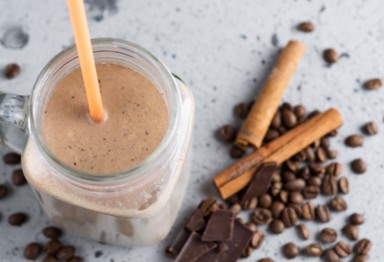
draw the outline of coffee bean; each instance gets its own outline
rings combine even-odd
[[[294,243],[290,242],[290,243],[285,244],[282,249],[284,255],[287,259],[291,259],[297,257],[299,254],[299,248]]]
[[[336,129],[332,131],[325,136],[329,137],[335,137],[338,133],[337,129]]]
[[[294,209],[289,207],[287,208],[285,208],[282,212],[282,220],[286,228],[287,227],[291,227],[297,224],[298,218],[296,213]]]
[[[332,160],[337,158],[338,152],[335,150],[329,150],[328,148],[327,153],[327,155],[328,159]]]
[[[258,249],[260,247],[264,240],[264,234],[261,230],[258,230],[254,231],[254,232],[250,242],[250,246],[255,249]]]
[[[281,126],[281,115],[280,111],[277,111],[274,116],[271,123],[271,127],[275,129],[276,130],[280,128]]]
[[[372,121],[367,123],[362,127],[363,132],[368,135],[376,135],[378,132],[378,127],[376,123]]]
[[[348,239],[354,241],[358,239],[359,232],[358,231],[358,227],[356,225],[348,224],[343,228],[343,232]]]
[[[327,206],[325,205],[318,205],[316,208],[315,213],[316,211],[316,217],[319,222],[326,223],[330,221],[331,217],[330,212]]]
[[[280,217],[282,212],[285,207],[285,205],[280,201],[276,201],[278,200],[274,201],[273,202],[270,208],[272,215],[274,218],[278,218]]]
[[[306,155],[306,159],[308,162],[312,162],[315,161],[316,157],[314,152],[312,148],[310,147],[308,147],[303,150],[304,151]]]
[[[297,172],[300,168],[300,162],[292,160],[288,160],[285,163],[285,167],[286,165],[287,169],[293,172]]]
[[[350,246],[344,242],[343,241],[339,241],[334,248],[335,253],[341,258],[344,258],[349,256],[352,252],[352,250]]]
[[[22,170],[23,169],[17,169],[13,171],[12,176],[12,181],[14,185],[19,186],[25,185],[27,182],[27,181]]]
[[[288,199],[290,203],[299,204],[303,203],[304,199],[303,195],[301,195],[303,194],[297,191],[289,193],[289,195]]]
[[[360,158],[356,159],[351,162],[351,168],[354,173],[358,174],[362,174],[366,172],[367,168],[366,163]]]
[[[353,258],[352,262],[364,262],[368,261],[368,256],[366,255],[357,255]]]
[[[340,196],[335,196],[330,202],[330,206],[332,210],[339,212],[347,210],[347,204],[345,200]]]
[[[297,217],[301,217],[302,213],[302,209],[301,204],[291,203],[290,202],[287,206],[294,209],[296,213]]]
[[[323,252],[323,250],[320,244],[316,243],[315,243],[308,245],[305,249],[305,253],[309,256],[314,257],[318,257],[322,256]]]
[[[308,240],[309,238],[309,231],[306,225],[304,224],[300,224],[296,226],[298,232],[300,237],[304,240]]]
[[[242,157],[245,153],[245,149],[244,151],[242,148],[235,146],[234,145],[231,149],[229,155],[230,153],[231,158],[237,159]]]
[[[332,243],[336,241],[337,237],[338,236],[336,231],[334,229],[330,228],[325,228],[320,231],[319,238],[323,243]]]
[[[2,199],[6,197],[8,193],[8,186],[7,188],[6,184],[0,184],[0,199]]]
[[[340,193],[347,194],[349,193],[349,183],[347,178],[345,177],[343,177],[338,180],[338,188]]]
[[[236,215],[240,213],[242,209],[241,205],[237,203],[235,204],[234,204],[230,207],[230,211]]]
[[[310,185],[306,187],[303,191],[303,195],[305,199],[313,199],[318,197],[320,190],[321,189],[317,186],[312,186]]]
[[[20,226],[24,224],[27,221],[28,217],[25,213],[21,213],[15,213],[9,216],[8,221],[9,224],[13,226]]]
[[[324,50],[323,55],[324,60],[328,63],[331,64],[336,63],[338,61],[339,57],[338,53],[333,49],[331,48]]]
[[[305,181],[302,179],[296,179],[291,181],[290,181],[284,185],[284,189],[288,191],[288,192],[299,191],[303,190],[305,187]]]
[[[289,203],[288,202],[288,192],[284,190],[280,191],[280,192],[278,196],[278,199],[285,204]]]
[[[292,111],[293,110],[293,106],[289,103],[288,102],[284,102],[281,106],[280,109],[283,110],[288,110]]]
[[[382,83],[381,79],[375,78],[373,79],[367,80],[364,84],[364,88],[368,90],[376,90],[380,88],[381,88],[382,84]]]
[[[234,126],[228,124],[223,126],[219,129],[218,133],[220,140],[224,141],[225,142],[230,142],[234,141],[236,135],[236,131],[234,127]]]
[[[326,250],[324,254],[324,258],[326,262],[339,262],[340,260],[339,256],[336,253],[333,249],[330,249]]]
[[[255,197],[245,201],[242,204],[242,208],[246,210],[252,210],[256,208],[257,206],[257,198]]]
[[[204,217],[205,217],[209,216],[212,212],[212,211],[217,209],[218,203],[217,199],[214,197],[209,197],[205,199],[200,203],[198,208],[201,212]]]
[[[306,166],[302,168],[297,174],[298,178],[303,178],[301,179],[307,180],[311,178],[311,175],[310,170],[308,166]]]
[[[55,256],[51,255],[47,255],[43,260],[43,262],[57,262],[57,260]]]
[[[236,116],[242,119],[245,119],[247,116],[249,112],[249,106],[245,103],[241,103],[237,104],[234,108],[234,112]]]
[[[337,162],[332,162],[334,163],[331,163],[327,166],[326,171],[329,174],[334,176],[338,176],[341,175],[342,171],[342,164]]]
[[[252,215],[252,219],[255,223],[259,225],[260,224],[267,224],[271,221],[272,217],[271,211],[267,209],[263,208],[257,208],[253,213]]]
[[[334,195],[338,193],[338,190],[337,181],[335,177],[331,175],[325,175],[322,182],[322,190],[323,194],[327,195],[328,196]]]
[[[322,181],[320,177],[315,176],[310,178],[307,181],[307,185],[309,186],[320,187],[322,183]]]
[[[323,148],[328,149],[330,146],[330,139],[328,137],[324,137],[320,139],[320,144]]]
[[[276,182],[278,183],[273,183],[270,189],[271,194],[272,196],[276,196],[280,193],[283,186],[284,185],[280,182]]]
[[[364,140],[363,136],[356,134],[346,137],[345,144],[350,147],[359,147],[363,146]]]
[[[76,256],[75,256],[70,259],[65,262],[84,262],[83,258]]]
[[[246,246],[242,251],[241,253],[241,257],[244,258],[250,257],[252,253],[252,248],[250,246]]]
[[[349,217],[349,219],[350,223],[356,225],[360,225],[364,223],[365,221],[364,216],[362,214],[354,213]]]
[[[54,226],[47,226],[49,227],[45,227],[42,232],[48,238],[55,239],[60,238],[62,234],[62,230],[61,229]]]
[[[56,239],[53,239],[46,243],[45,247],[44,245],[44,250],[46,254],[53,255],[54,255],[61,249],[62,245],[60,241]]]
[[[299,162],[301,162],[305,161],[307,156],[306,155],[306,154],[303,150],[299,152],[292,157],[292,160]]]
[[[302,105],[298,105],[293,108],[293,111],[298,121],[301,122],[303,121],[305,117],[306,111],[305,107]]]
[[[269,129],[266,134],[264,138],[264,142],[266,142],[266,143],[271,141],[275,139],[280,136],[280,134],[277,130],[271,129]]]
[[[271,232],[275,234],[279,234],[283,232],[285,228],[285,226],[283,222],[279,219],[275,219],[269,224],[269,228]]]
[[[21,160],[21,156],[19,154],[15,153],[7,153],[7,154],[3,156],[3,160],[5,164],[19,164]]]
[[[247,228],[253,232],[254,232],[258,229],[257,228],[256,224],[250,221],[244,224]]]
[[[321,165],[323,164],[317,163],[310,163],[309,166],[309,168],[312,174],[316,176],[321,176],[325,174],[325,168]]]
[[[75,248],[72,246],[62,246],[60,250],[57,252],[56,257],[63,260],[67,260],[72,258],[73,257],[74,257],[75,252]]]
[[[285,109],[283,110],[282,111],[282,124],[288,129],[290,129],[296,126],[298,122],[296,116],[291,110]]]
[[[10,63],[12,64],[9,64],[5,67],[3,72],[4,76],[8,79],[12,79],[16,77],[20,74],[21,71],[20,66],[14,63]]]
[[[308,32],[306,33],[314,31],[315,27],[313,24],[314,23],[308,22],[302,22],[298,24],[297,29],[303,32]]]
[[[317,151],[316,149],[316,154],[317,160],[321,163],[323,163],[327,161],[327,155],[326,150],[322,147],[318,147]]]
[[[281,182],[281,177],[279,173],[278,172],[274,172],[272,175],[271,182],[272,180],[272,184],[273,183]]]
[[[42,248],[40,244],[34,242],[27,245],[24,250],[24,257],[29,260],[35,260],[40,254],[42,250]]]
[[[372,247],[372,242],[368,239],[364,238],[364,239],[359,240],[356,244],[354,248],[356,253],[360,255],[368,255],[368,254]]]
[[[258,262],[274,262],[274,260],[270,258],[261,258],[263,259],[259,259]]]
[[[272,204],[272,197],[268,194],[264,194],[260,196],[259,195],[258,202],[258,206],[262,208],[270,208]]]
[[[302,218],[305,220],[314,220],[315,216],[315,208],[313,203],[311,202],[306,202],[302,207]]]

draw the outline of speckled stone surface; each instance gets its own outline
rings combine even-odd
[[[346,197],[349,207],[347,212],[333,215],[333,219],[328,225],[340,229],[349,213],[356,211],[364,213],[367,221],[360,229],[360,236],[372,239],[374,246],[370,255],[370,261],[384,261],[384,199],[383,195],[384,177],[384,141],[383,137],[384,89],[368,92],[361,88],[362,81],[374,77],[383,77],[384,59],[384,6],[381,0],[317,1],[246,0],[178,1],[143,0],[137,1],[113,0],[87,0],[87,6],[92,37],[116,37],[136,42],[148,49],[163,61],[192,88],[196,101],[196,113],[193,168],[184,204],[174,228],[167,239],[154,247],[126,248],[103,245],[67,233],[63,240],[78,247],[78,254],[90,261],[123,262],[132,261],[167,261],[163,254],[164,248],[185,220],[188,213],[204,197],[216,193],[211,181],[212,176],[232,162],[227,153],[228,147],[215,139],[214,133],[217,128],[226,123],[236,123],[232,110],[233,105],[242,101],[248,101],[256,94],[272,64],[277,51],[291,38],[301,39],[306,44],[306,52],[284,96],[284,100],[294,103],[302,103],[310,109],[336,107],[342,114],[345,122],[337,138],[331,143],[339,152],[341,162],[345,164],[344,174],[350,179],[351,193]],[[59,0],[1,0],[0,5],[0,68],[13,61],[21,64],[22,72],[18,78],[10,81],[0,77],[0,91],[29,94],[39,72],[52,56],[73,42],[65,1]],[[12,185],[12,192],[6,200],[0,200],[0,262],[22,261],[23,247],[29,242],[41,239],[40,230],[49,223],[27,185],[18,189]],[[311,234],[310,241],[298,240],[295,230],[291,229],[278,236],[268,236],[261,248],[242,261],[255,261],[259,258],[269,256],[278,261],[286,261],[281,254],[281,246],[289,241],[295,241],[301,247],[315,241],[316,232],[327,225],[309,223]],[[361,125],[370,120],[376,121],[379,125],[379,136],[367,137],[363,148],[347,149],[342,142],[347,135],[358,132]],[[18,211],[24,211],[30,214],[30,220],[20,228],[12,228],[7,225],[7,215]],[[347,165],[353,158],[362,156],[368,163],[368,172],[361,176],[353,175]],[[332,46],[342,54],[339,62],[329,68],[321,58],[322,50]],[[308,34],[299,32],[294,28],[299,21],[312,20],[316,26],[315,32]],[[10,175],[13,168],[0,163],[0,182],[11,184]],[[320,260],[301,257],[293,261],[316,261]]]

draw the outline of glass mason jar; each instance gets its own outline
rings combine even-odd
[[[153,83],[162,94],[169,111],[170,123],[165,136],[153,153],[142,162],[123,172],[97,176],[79,171],[63,163],[50,152],[45,143],[42,131],[44,112],[52,92],[59,81],[79,66],[79,62],[76,50],[73,46],[61,52],[50,61],[39,75],[30,98],[6,94],[0,95],[0,121],[2,130],[0,136],[5,144],[22,153],[22,167],[25,175],[46,214],[56,224],[75,233],[101,242],[128,246],[137,245],[149,245],[160,241],[167,235],[175,220],[184,195],[189,175],[191,142],[194,113],[194,101],[191,92],[180,79],[172,75],[165,65],[147,51],[135,44],[118,39],[94,39],[92,43],[96,63],[112,63],[132,68],[141,73]],[[24,139],[23,129],[27,131]]]

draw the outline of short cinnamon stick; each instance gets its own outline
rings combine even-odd
[[[226,199],[239,191],[247,185],[252,178],[255,171],[260,167],[262,163],[269,162],[274,162],[280,164],[288,159],[328,133],[336,129],[342,125],[342,118],[338,111],[334,109],[330,109],[325,112],[317,115],[301,124],[263,147],[232,165],[217,175],[214,179],[214,183],[223,199]]]
[[[304,46],[300,41],[293,40],[288,43],[278,58],[276,63],[269,75],[262,89],[237,135],[235,143],[239,147],[244,149],[249,146],[259,148],[281,100],[283,94],[304,52]]]

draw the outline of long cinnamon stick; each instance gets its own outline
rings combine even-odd
[[[280,102],[283,94],[304,52],[304,45],[296,40],[291,40],[280,54],[274,67],[270,73],[262,89],[241,128],[237,135],[235,143],[239,147],[244,149],[250,145],[256,148],[259,148]]]
[[[342,125],[342,118],[338,111],[334,109],[330,109],[325,112],[317,115],[310,119],[278,138],[241,160],[235,163],[228,168],[217,175],[214,179],[214,183],[223,199],[225,199],[238,192],[248,184],[252,177],[255,171],[259,168],[262,163],[273,161],[280,164],[288,159],[328,133],[336,129]]]

